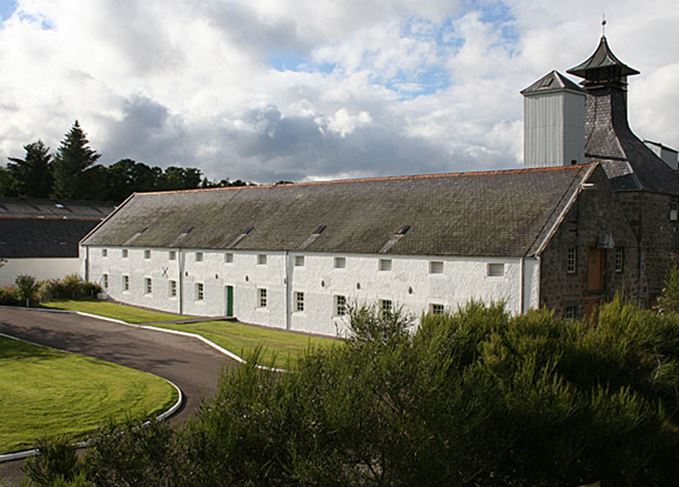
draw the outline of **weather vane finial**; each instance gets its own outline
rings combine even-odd
[[[605,15],[606,14],[602,13],[602,19],[601,23],[602,29],[602,37],[605,37],[605,28],[607,21],[606,23]]]

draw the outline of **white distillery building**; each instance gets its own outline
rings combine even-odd
[[[4,263],[0,267],[0,287],[14,285],[17,274],[30,275],[39,279],[61,278],[69,274],[79,274],[81,270],[81,263],[78,252],[78,242],[108,215],[114,208],[113,204],[94,201],[69,201],[31,198],[18,198],[2,197],[0,201],[0,259]]]

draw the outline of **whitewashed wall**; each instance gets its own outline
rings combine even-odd
[[[13,285],[17,274],[30,275],[40,280],[48,279],[61,278],[67,275],[80,273],[80,258],[22,258],[20,259],[8,259],[4,266],[0,268],[0,287]]]
[[[521,258],[457,258],[340,254],[305,254],[268,251],[266,265],[258,265],[258,252],[233,252],[233,262],[227,264],[224,251],[203,251],[203,262],[196,261],[196,250],[177,251],[177,260],[169,260],[169,249],[151,249],[150,259],[144,259],[144,249],[128,248],[128,258],[122,258],[122,248],[107,248],[107,257],[103,257],[101,247],[91,247],[81,255],[88,255],[88,278],[102,285],[104,272],[109,275],[108,295],[117,301],[163,310],[201,316],[226,316],[226,286],[234,287],[234,316],[244,322],[308,332],[332,335],[345,332],[345,318],[335,316],[335,295],[345,296],[349,303],[374,303],[385,298],[417,316],[429,310],[432,304],[439,304],[452,311],[472,299],[488,301],[504,300],[510,313],[520,313],[523,292],[524,311],[538,304],[539,262],[531,259],[524,260],[524,278],[521,282]],[[488,263],[504,263],[504,276],[488,277]],[[444,261],[443,274],[430,274],[429,261]],[[305,311],[295,311],[295,292],[304,292]],[[267,288],[267,307],[263,308],[258,305],[258,288]],[[176,279],[181,296],[169,298],[169,282]],[[390,271],[378,271],[379,259],[392,259]],[[345,257],[347,266],[342,269],[334,268],[334,257]],[[151,295],[145,292],[144,279],[148,277],[152,278],[153,288]],[[196,283],[204,284],[204,300],[197,300]],[[122,291],[123,275],[130,275],[130,291]],[[304,256],[304,266],[295,266],[296,256]]]

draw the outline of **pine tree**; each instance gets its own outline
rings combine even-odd
[[[52,157],[50,153],[50,149],[40,140],[24,146],[25,152],[25,159],[9,158],[11,162],[7,166],[10,177],[12,181],[13,189],[17,196],[26,197],[44,198],[48,197],[52,189],[52,185],[53,181],[51,171]]]
[[[73,126],[62,142],[57,152],[53,165],[53,171],[54,183],[52,191],[52,197],[63,199],[78,199],[85,189],[87,182],[83,176],[84,172],[100,158],[99,154],[89,146],[89,142],[77,119]]]

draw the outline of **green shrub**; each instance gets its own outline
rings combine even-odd
[[[5,306],[19,306],[20,302],[18,295],[17,289],[13,287],[6,287],[4,288],[0,288],[0,305]]]
[[[39,451],[38,455],[28,458],[23,468],[28,478],[34,483],[40,486],[51,486],[55,484],[67,485],[79,474],[80,468],[80,463],[77,456],[76,447],[72,445],[71,440],[65,437],[61,437],[53,439],[42,439],[37,441],[36,447]]]
[[[18,275],[15,280],[15,283],[17,295],[20,304],[28,307],[35,303],[37,294],[36,278],[28,275]]]
[[[38,293],[40,301],[44,302],[53,300],[70,299],[80,299],[95,298],[102,290],[98,284],[89,282],[82,280],[77,274],[73,274],[60,279],[52,279],[43,281],[39,284]]]

